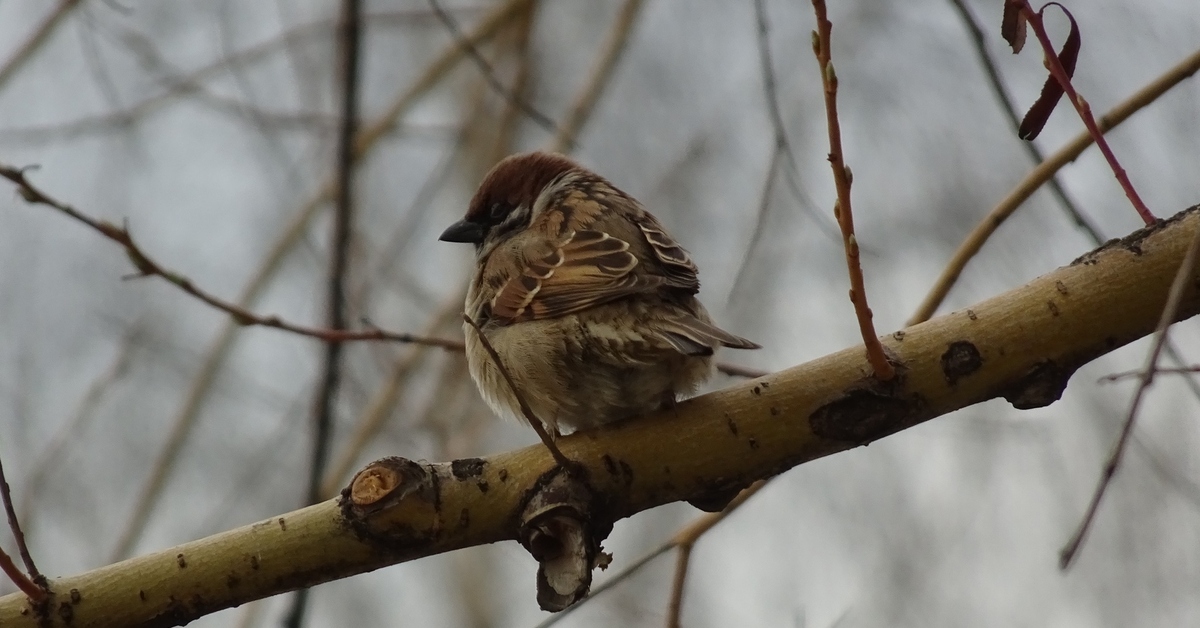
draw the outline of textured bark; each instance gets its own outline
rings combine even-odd
[[[861,346],[849,349],[680,404],[674,411],[558,440],[563,453],[579,464],[564,476],[541,445],[483,458],[432,464],[393,458],[368,465],[340,498],[214,536],[77,575],[51,580],[54,596],[37,609],[20,593],[0,598],[0,626],[177,626],[204,614],[266,596],[458,548],[504,540],[520,540],[543,562],[563,559],[560,540],[581,543],[578,564],[604,560],[596,550],[615,520],[667,502],[727,491],[810,460],[864,444],[954,410],[1000,396],[1022,409],[1057,401],[1077,367],[1153,331],[1171,281],[1200,222],[1200,207],[1194,209],[1108,244],[1064,267],[1000,296],[883,338],[898,375],[886,384],[873,379]],[[1200,312],[1199,277],[1194,277],[1182,302],[1180,320]],[[560,535],[564,520],[571,529]]]

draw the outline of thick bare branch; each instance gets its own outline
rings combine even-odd
[[[589,497],[586,535],[601,540],[613,521],[662,504],[748,484],[810,460],[860,446],[954,410],[1001,396],[1018,408],[1042,407],[1058,399],[1077,367],[1153,331],[1166,301],[1172,278],[1200,224],[1200,207],[1111,243],[1017,289],[885,338],[899,366],[897,377],[884,384],[873,378],[860,346],[682,403],[676,409],[609,428],[568,436],[557,442],[565,455],[578,464]],[[524,510],[559,474],[551,453],[540,445],[484,458],[433,464],[386,458],[363,469],[342,497],[218,535],[52,582],[51,604],[34,609],[20,593],[0,598],[0,624],[6,627],[175,625],[251,600],[409,560],[479,544],[523,538],[533,552],[538,544],[520,524]],[[1194,277],[1180,301],[1179,320],[1200,313],[1200,294]]]

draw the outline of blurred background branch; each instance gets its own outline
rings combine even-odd
[[[504,154],[541,147],[567,151],[647,204],[696,258],[714,318],[768,346],[713,381],[717,388],[860,342],[847,312],[840,237],[812,198],[832,199],[820,81],[809,60],[813,19],[808,3],[450,1],[411,0],[364,7],[354,219],[346,252],[345,324],[356,331],[394,330],[457,343],[470,254],[435,239],[460,214],[483,173]],[[963,617],[1002,617],[1005,624],[1060,621],[1187,625],[1200,615],[1195,570],[1179,559],[1200,547],[1194,458],[1200,425],[1189,418],[1200,394],[1195,373],[1157,378],[1078,565],[1066,579],[1055,569],[1055,551],[1083,511],[1128,406],[1134,384],[1095,385],[1100,376],[1139,367],[1149,347],[1143,342],[1090,364],[1053,407],[1019,414],[1003,403],[982,404],[844,456],[835,456],[780,476],[690,550],[678,611],[686,625],[960,625]],[[258,3],[138,4],[58,1],[0,4],[0,163],[42,166],[33,179],[48,195],[110,225],[129,225],[145,258],[163,263],[234,307],[296,323],[326,320],[342,100],[337,4],[292,0]],[[288,511],[309,487],[312,435],[296,421],[312,403],[326,362],[324,344],[273,331],[249,330],[160,281],[118,281],[131,267],[123,250],[10,194],[0,196],[0,401],[4,462],[32,554],[47,574],[75,573]],[[1000,7],[985,0],[890,3],[852,0],[830,4],[843,149],[854,169],[857,237],[878,328],[897,330],[947,268],[955,275],[925,314],[955,311],[1068,263],[1107,235],[1128,233],[1139,225],[1098,151],[1078,150],[1002,214],[988,214],[1052,150],[1071,143],[1081,127],[1076,115],[1053,115],[1035,146],[1015,138],[1011,102],[1032,103],[1046,74],[1036,50],[1014,58],[999,37]],[[1136,91],[1141,110],[1106,135],[1149,207],[1180,208],[1199,200],[1200,95],[1193,82],[1200,17],[1188,0],[1069,3],[1084,38],[1073,82],[1098,111],[1117,110]],[[492,455],[533,442],[529,430],[496,421],[479,401],[459,353],[393,343],[345,344],[321,498],[331,496],[364,462],[387,454],[434,460]],[[492,626],[536,625],[529,564],[516,546],[498,543],[325,585],[311,591],[305,624]],[[606,546],[617,558],[595,587],[609,590],[558,621],[563,626],[664,625],[672,597],[673,561],[654,561],[617,579],[697,517],[688,506],[674,503],[618,523]],[[287,596],[197,620],[198,626],[277,626],[290,610]],[[1176,366],[1195,363],[1196,323],[1174,326],[1166,352]],[[1047,15],[1050,38],[1061,42],[1066,25]]]

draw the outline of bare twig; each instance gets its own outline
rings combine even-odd
[[[95,416],[95,410],[114,385],[127,371],[143,327],[135,323],[126,335],[110,365],[92,381],[75,406],[73,412],[55,431],[42,452],[38,454],[37,461],[25,476],[22,485],[19,511],[28,524],[32,516],[34,499],[39,494],[50,471],[56,468],[63,450],[70,444],[80,442],[79,436],[82,432],[88,419]]]
[[[838,227],[829,223],[825,214],[818,210],[811,197],[802,190],[798,181],[799,165],[791,144],[788,138],[779,102],[778,88],[769,38],[769,21],[765,0],[755,0],[756,32],[760,69],[762,75],[764,98],[773,129],[775,149],[783,153],[773,159],[786,158],[783,179],[795,201],[805,213],[811,216],[819,229],[834,241],[841,240],[841,234]],[[759,220],[765,220],[767,209],[761,208]],[[746,253],[748,260],[753,244],[753,240]]]
[[[627,579],[658,557],[675,548],[687,547],[689,552],[696,542],[706,533],[730,515],[766,485],[767,480],[759,480],[743,490],[720,512],[704,514],[679,530],[666,542],[634,561],[624,569],[615,573],[601,584],[593,588],[588,596],[574,605],[538,624],[535,628],[548,628],[602,593]],[[682,587],[683,578],[679,576],[677,568],[677,573],[673,580],[680,581]]]
[[[526,402],[522,393],[516,384],[503,361],[477,323],[465,313],[461,316],[475,332],[481,344],[513,393],[526,420],[535,431],[544,444],[550,451],[556,461],[564,470],[572,468],[572,463],[559,449],[545,428],[543,423],[536,416]]]
[[[37,141],[42,138],[67,139],[83,134],[104,132],[113,127],[121,127],[145,117],[170,103],[174,97],[188,96],[219,111],[247,111],[247,105],[207,91],[204,82],[224,72],[260,61],[280,48],[325,36],[332,31],[333,20],[320,20],[292,28],[271,39],[231,54],[199,68],[175,75],[161,77],[160,82],[165,83],[163,91],[140,100],[121,110],[80,117],[69,121],[23,127],[0,129],[0,138],[21,141]],[[432,12],[425,9],[404,9],[373,13],[365,19],[374,27],[391,27],[411,25],[434,19]],[[267,123],[302,126],[325,125],[329,118],[319,114],[297,113],[293,114],[264,111],[252,111],[254,116]],[[141,35],[129,30],[124,36],[127,45],[143,65],[160,66]],[[393,122],[386,127],[387,132],[408,128],[406,124]],[[477,9],[464,9],[473,14]],[[500,13],[507,13],[503,6]]]
[[[230,315],[237,324],[244,326],[261,326],[275,328],[332,343],[355,341],[382,340],[433,346],[454,350],[461,349],[461,342],[439,338],[427,338],[405,333],[396,333],[378,329],[355,331],[304,326],[288,322],[275,315],[260,315],[229,301],[220,298],[198,287],[187,277],[168,269],[145,253],[135,242],[127,227],[119,227],[108,221],[91,217],[68,205],[50,197],[29,182],[23,169],[0,165],[0,177],[8,179],[18,186],[18,191],[27,202],[49,206],[88,226],[121,245],[138,272],[134,277],[160,277],[211,306]]]
[[[46,579],[38,570],[29,551],[13,505],[10,488],[4,475],[2,462],[0,462],[0,494],[10,529],[17,545],[19,553],[29,575],[28,577],[18,569],[7,554],[0,550],[0,567],[20,589],[35,601],[41,601],[46,595],[45,587]]]
[[[514,58],[515,69],[512,74],[510,91],[519,98],[519,102],[528,102],[533,62],[531,47],[533,31],[540,2],[535,1],[527,5],[505,38],[497,38],[495,47],[498,55],[510,56]],[[495,130],[495,136],[488,162],[494,164],[515,151],[515,140],[525,114],[517,104],[508,102],[499,117],[499,124],[491,125]],[[460,131],[465,134],[471,133],[471,125],[463,125]],[[483,105],[483,99],[479,98],[479,104]]]
[[[1133,370],[1107,375],[1097,379],[1097,383],[1109,383],[1143,375],[1143,370]],[[1160,375],[1167,374],[1194,374],[1200,371],[1200,365],[1193,365],[1191,366],[1172,368],[1156,368],[1156,373]]]
[[[53,9],[24,42],[0,68],[0,88],[4,85],[48,38],[50,34],[75,7],[79,6],[79,0],[60,0],[59,4]]]
[[[18,186],[18,192],[27,202],[49,206],[83,223],[124,247],[128,256],[139,271],[139,276],[158,276],[211,306],[229,314],[236,323],[242,326],[261,326],[274,328],[333,343],[357,341],[390,341],[436,347],[451,351],[462,351],[464,346],[461,340],[386,331],[378,328],[354,331],[338,329],[309,327],[288,322],[275,315],[259,315],[235,303],[221,299],[199,288],[183,275],[167,269],[149,256],[137,245],[126,227],[119,227],[105,220],[91,217],[70,206],[47,195],[27,180],[24,169],[0,165],[0,177],[8,179]],[[735,365],[719,364],[718,369],[732,376],[757,377],[765,373]]]
[[[361,21],[361,0],[342,0],[338,29],[342,101],[341,116],[335,167],[335,197],[327,300],[329,329],[339,331],[346,329],[346,282],[349,265],[349,254],[354,208],[354,178],[355,158],[354,143],[358,130],[359,74],[362,26]],[[314,410],[313,437],[306,502],[311,505],[322,500],[322,481],[328,462],[332,439],[335,409],[342,378],[342,343],[326,342],[321,379]],[[294,595],[292,606],[284,621],[286,628],[299,628],[303,626],[310,589],[302,588]]]
[[[1159,358],[1167,338],[1169,328],[1176,318],[1184,294],[1195,275],[1200,259],[1200,230],[1194,237],[1174,278],[1148,354],[1138,387],[1133,397],[1118,439],[1103,469],[1102,474],[1083,519],[1072,537],[1060,552],[1060,570],[1069,568],[1076,556],[1096,516],[1100,503],[1118,468],[1133,429],[1141,402],[1155,378]]]
[[[222,329],[208,350],[178,413],[173,419],[163,446],[150,471],[112,554],[112,561],[127,557],[144,528],[154,506],[200,413],[203,404],[236,337],[239,326],[231,319]],[[430,90],[460,62],[464,53],[457,45],[442,51],[411,84],[395,97],[389,107],[359,133],[355,146],[356,159],[362,159],[394,124],[422,95]],[[237,301],[240,306],[247,307],[254,302],[268,285],[295,243],[301,238],[313,216],[335,193],[333,180],[328,180],[302,205],[269,248],[260,266],[243,287]],[[472,28],[469,39],[477,44],[491,37],[514,17],[530,0],[507,0],[488,11],[484,18]],[[448,341],[461,349],[461,342]]]
[[[674,576],[672,582],[665,625],[668,628],[680,628],[684,589],[693,545],[679,546],[676,556],[676,564]]]
[[[958,12],[971,38],[972,44],[990,86],[1014,134],[1018,134],[1021,122],[1015,103],[1000,75],[998,68],[988,51],[983,31],[977,20],[966,5],[965,0],[949,0]],[[1103,239],[1098,230],[1067,194],[1057,177],[1053,175],[1047,183],[1052,193],[1059,201],[1061,207],[1076,225],[1085,232],[1098,245],[1102,243]],[[1020,142],[1035,165],[1042,163],[1046,159],[1038,147],[1033,141]]]
[[[739,287],[746,285],[743,279],[750,266],[752,256],[766,230],[766,223],[780,167],[780,159],[783,154],[782,136],[777,133],[772,150],[767,172],[761,189],[758,210],[753,231],[747,244],[730,290],[730,296],[727,300],[731,301]]]
[[[1069,75],[1064,68],[1045,29],[1039,12],[1034,11],[1027,0],[1007,0],[1020,3],[1022,13],[1038,39],[1044,53],[1047,67],[1056,80],[1060,84],[1105,158],[1122,188],[1139,215],[1147,225],[1154,223],[1157,219],[1146,206],[1136,191],[1124,170],[1117,160],[1092,114],[1089,103],[1074,89]],[[1054,5],[1063,8],[1056,2],[1049,2],[1046,6]]]
[[[558,130],[549,149],[555,152],[562,152],[574,146],[575,141],[584,125],[590,117],[599,98],[610,79],[615,68],[627,46],[628,39],[644,0],[626,0],[619,11],[598,56],[589,80],[577,95],[570,110]]]
[[[906,323],[911,326],[929,319],[944,299],[966,265],[1001,224],[1027,199],[1059,170],[1079,156],[1094,141],[1090,132],[1083,132],[1036,167],[985,216],[959,246],[924,300]],[[1097,120],[1102,133],[1111,130],[1169,90],[1200,70],[1200,48]]]
[[[993,59],[988,50],[982,28],[967,6],[965,0],[950,0],[951,4],[955,7],[971,37],[974,48],[996,98],[1014,133],[1019,135],[1021,127],[1021,120],[1014,101],[1002,79]],[[1058,200],[1061,207],[1079,228],[1083,230],[1094,244],[1098,246],[1106,240],[1099,230],[1069,196],[1057,177],[1053,175],[1046,183],[1052,193]],[[1045,161],[1043,153],[1034,142],[1029,141],[1020,142],[1036,166]],[[1172,341],[1168,341],[1164,351],[1173,362],[1182,365],[1186,363],[1179,350]],[[1194,379],[1190,378],[1186,380],[1195,398],[1200,399],[1200,385]],[[1175,369],[1160,369],[1159,373],[1171,372]]]
[[[354,429],[328,469],[323,480],[321,494],[324,499],[333,498],[345,484],[347,476],[361,452],[379,432],[395,407],[402,385],[430,351],[427,347],[415,346],[394,361],[386,381],[375,392],[354,424]],[[433,318],[426,331],[431,334],[449,322],[457,319],[462,306],[461,295],[457,295],[447,301]]]
[[[37,603],[46,598],[46,592],[30,580],[30,578],[24,574],[7,553],[0,549],[0,571],[4,572],[16,586],[30,598]]]
[[[498,77],[495,70],[474,44],[463,34],[457,23],[441,6],[439,0],[428,0],[431,8],[444,25],[451,35],[464,51],[478,66],[489,86],[509,103],[522,111],[536,124],[556,137],[560,132],[558,125],[545,114],[541,112],[503,84]]]
[[[866,298],[865,283],[859,258],[859,247],[855,236],[850,196],[852,177],[849,167],[844,163],[836,101],[838,81],[831,59],[831,23],[827,17],[824,0],[813,0],[817,23],[817,30],[813,35],[813,50],[818,62],[823,86],[830,146],[829,161],[832,167],[837,196],[834,213],[842,233],[850,282],[850,299],[853,304],[865,346],[868,359],[878,380],[889,381],[896,373],[888,360],[874,328],[871,311]]]

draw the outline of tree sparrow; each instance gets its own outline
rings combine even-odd
[[[699,289],[697,270],[689,255],[639,202],[599,176],[559,154],[536,152],[508,156],[488,173],[473,198],[465,218],[446,229],[440,240],[475,244],[477,257],[464,308],[496,351],[528,406],[553,436],[564,426],[580,431],[668,407],[710,377],[714,352],[721,346],[753,350],[760,345],[717,328],[695,296]],[[521,419],[518,401],[469,324],[464,324],[469,370],[486,403],[499,415]]]

